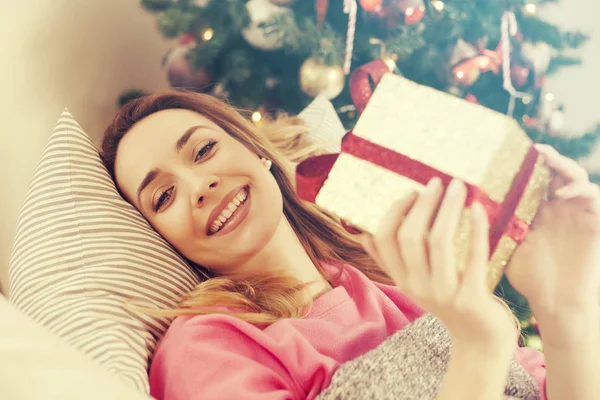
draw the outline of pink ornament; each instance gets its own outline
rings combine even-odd
[[[365,11],[370,12],[376,12],[381,9],[383,1],[384,0],[360,0],[360,5]]]
[[[421,21],[425,14],[425,6],[423,0],[397,0],[397,6],[404,15],[404,22],[409,25],[417,23]]]

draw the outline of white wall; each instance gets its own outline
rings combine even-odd
[[[18,212],[27,190],[31,177],[55,122],[65,106],[79,121],[98,144],[101,132],[116,111],[116,98],[124,90],[134,86],[150,89],[167,86],[160,65],[161,58],[169,46],[155,28],[156,17],[142,10],[138,0],[0,0],[0,115],[2,122],[0,133],[0,188],[2,195],[0,206],[0,281],[6,292],[8,263]]]
[[[2,195],[0,206],[0,283],[7,288],[7,270],[17,216],[32,174],[51,130],[62,109],[67,106],[97,143],[102,130],[116,110],[115,100],[122,91],[133,86],[149,89],[166,86],[159,62],[169,45],[155,29],[155,16],[142,10],[138,0],[0,0],[0,91],[0,115],[2,122],[0,133],[0,188]],[[595,25],[600,17],[600,3],[589,0],[562,0],[561,5],[549,10],[546,15],[564,26],[581,28],[595,36],[585,49],[586,64],[566,71],[550,81],[551,89],[567,105],[567,125],[578,132],[587,128],[600,118],[596,99],[600,90],[600,33]],[[594,162],[600,171],[600,148]]]

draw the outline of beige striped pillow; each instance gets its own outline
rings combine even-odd
[[[19,219],[9,272],[10,300],[22,311],[94,358],[109,370],[114,371],[144,392],[148,392],[147,368],[154,348],[169,326],[169,320],[138,315],[126,310],[122,305],[125,298],[145,299],[160,307],[173,306],[178,298],[195,287],[200,281],[188,265],[147,223],[139,213],[119,196],[92,142],[66,110],[59,119],[35,173]]]

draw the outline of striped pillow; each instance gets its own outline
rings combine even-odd
[[[92,142],[72,116],[65,110],[58,121],[36,171],[20,214],[9,272],[10,300],[25,313],[98,361],[109,370],[117,373],[140,390],[149,393],[147,370],[154,348],[167,329],[171,319],[150,317],[133,313],[122,306],[125,299],[138,299],[161,308],[173,307],[178,299],[198,285],[200,280],[186,263],[148,224],[138,211],[120,197]],[[317,97],[300,115],[306,123],[314,140],[331,142],[330,151],[339,151],[339,142],[345,131],[331,103],[325,97]]]
[[[159,307],[172,307],[180,296],[196,287],[200,279],[177,253],[152,229],[138,211],[120,197],[92,142],[66,109],[58,121],[36,170],[19,218],[9,272],[10,300],[22,311],[95,359],[108,369],[116,373],[147,394],[149,389],[147,370],[152,351],[169,326],[169,319],[138,315],[124,308],[123,301],[127,298],[143,299]]]

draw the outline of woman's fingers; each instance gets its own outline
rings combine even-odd
[[[448,295],[454,294],[458,282],[454,246],[454,238],[459,225],[467,194],[466,186],[460,181],[455,179],[449,185],[430,233],[429,238],[429,257],[433,289],[440,298],[447,298]]]
[[[415,202],[418,194],[414,192],[395,202],[389,212],[383,216],[378,233],[373,236],[371,242],[375,253],[379,259],[378,263],[383,270],[391,277],[398,286],[405,282],[405,270],[404,265],[396,237],[398,230],[404,219]]]
[[[590,181],[586,170],[575,161],[562,155],[552,147],[548,145],[536,144],[535,147],[538,152],[543,156],[548,166],[552,168],[555,172],[566,179],[571,182],[585,182]]]
[[[589,177],[587,171],[575,161],[566,157],[561,155],[555,149],[548,145],[536,144],[535,146],[538,151],[544,158],[546,162],[558,175],[553,180],[551,187],[551,194],[564,200],[576,199],[583,200],[584,206],[587,210],[596,214],[600,214],[600,191],[597,186],[589,181]]]
[[[442,184],[440,178],[433,178],[427,185],[424,191],[420,193],[419,197],[402,224],[398,232],[398,240],[402,255],[407,276],[407,284],[416,295],[420,295],[425,291],[430,290],[428,282],[429,268],[427,241],[429,234],[429,230],[437,211],[443,192]]]
[[[468,260],[461,284],[461,289],[470,291],[474,290],[478,290],[485,287],[487,275],[487,264],[489,257],[489,221],[487,213],[483,206],[479,202],[475,202],[471,207],[472,219],[472,229],[470,237],[470,242]]]

